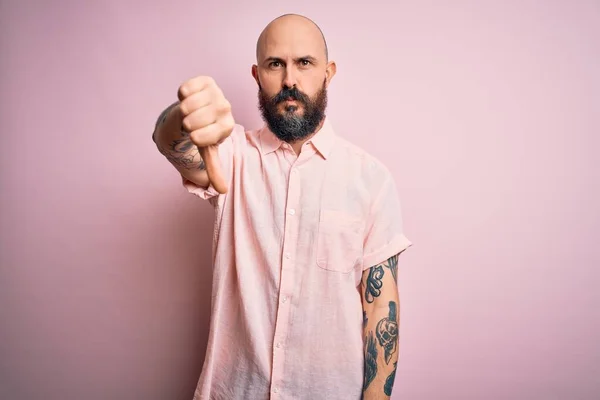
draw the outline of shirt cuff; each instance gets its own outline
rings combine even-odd
[[[210,184],[208,188],[203,188],[199,186],[193,182],[182,176],[181,175],[183,185],[189,193],[193,194],[205,200],[209,200],[219,195],[215,188]]]
[[[373,266],[384,262],[394,255],[401,253],[411,246],[412,246],[412,242],[409,241],[407,237],[402,234],[398,234],[400,235],[395,236],[393,240],[389,242],[384,246],[377,250],[363,257],[363,264],[362,269],[363,271]]]

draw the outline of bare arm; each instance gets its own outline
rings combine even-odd
[[[209,185],[209,180],[204,161],[201,156],[198,147],[191,141],[189,133],[185,132],[182,128],[183,117],[179,107],[179,100],[165,109],[160,115],[156,123],[152,137],[158,149],[167,159],[184,177],[202,187],[207,188]]]
[[[361,291],[364,321],[363,325],[365,342],[364,346],[365,350],[363,396],[364,400],[386,399],[390,398],[395,378],[398,355],[399,296],[397,286],[397,272],[398,254],[383,263],[374,266],[364,271],[361,283]]]

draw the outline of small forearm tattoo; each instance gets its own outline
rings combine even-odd
[[[377,339],[384,350],[384,357],[386,364],[389,364],[391,357],[395,353],[397,348],[398,332],[397,303],[393,301],[389,301],[389,312],[388,316],[382,319],[377,323],[376,330]]]
[[[157,146],[160,152],[174,165],[181,168],[190,170],[195,169],[203,170],[206,169],[205,163],[200,156],[198,148],[194,145],[188,137],[174,140],[170,144],[168,150],[159,145]]]
[[[387,264],[387,266],[390,270],[395,281],[396,283],[397,281],[398,261],[398,254],[397,254],[388,259]]]
[[[199,153],[198,149],[191,140],[188,133],[182,128],[180,130],[180,138],[175,139],[166,147],[156,142],[155,137],[156,132],[165,121],[169,112],[177,103],[174,103],[162,112],[157,121],[153,135],[153,139],[155,142],[159,151],[176,167],[189,170],[205,170],[206,166]]]
[[[364,295],[367,302],[372,303],[376,297],[379,297],[383,283],[383,279],[385,272],[384,267],[390,270],[395,282],[397,282],[398,259],[398,255],[394,255],[385,262],[374,266],[370,268],[369,273],[364,286],[365,287],[365,291]]]
[[[374,379],[377,373],[377,360],[378,352],[375,339],[372,330],[366,338],[365,345],[364,372],[363,391],[366,390]]]
[[[375,297],[378,297],[381,293],[381,289],[383,284],[382,279],[384,275],[384,271],[382,265],[371,267],[368,275],[365,286],[365,298],[368,303],[372,303]]]

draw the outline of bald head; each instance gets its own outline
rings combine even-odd
[[[311,52],[313,57],[324,56],[326,63],[328,60],[328,51],[325,38],[321,30],[318,25],[308,18],[297,14],[285,14],[270,22],[261,33],[258,39],[256,49],[256,56],[259,63],[266,57],[272,56],[269,52],[277,51],[279,49],[288,49],[293,48],[297,51]]]

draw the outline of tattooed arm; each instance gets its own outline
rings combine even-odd
[[[197,146],[192,143],[187,132],[182,129],[182,122],[183,118],[179,108],[179,102],[175,102],[165,109],[160,115],[156,123],[152,138],[161,154],[163,154],[172,165],[186,178],[204,188],[209,187],[209,180],[204,161],[201,157]]]
[[[364,271],[361,283],[361,289],[364,321],[363,325],[365,354],[364,369],[363,400],[389,399],[395,379],[398,350],[399,298],[397,286],[397,274],[398,254],[384,262]]]

